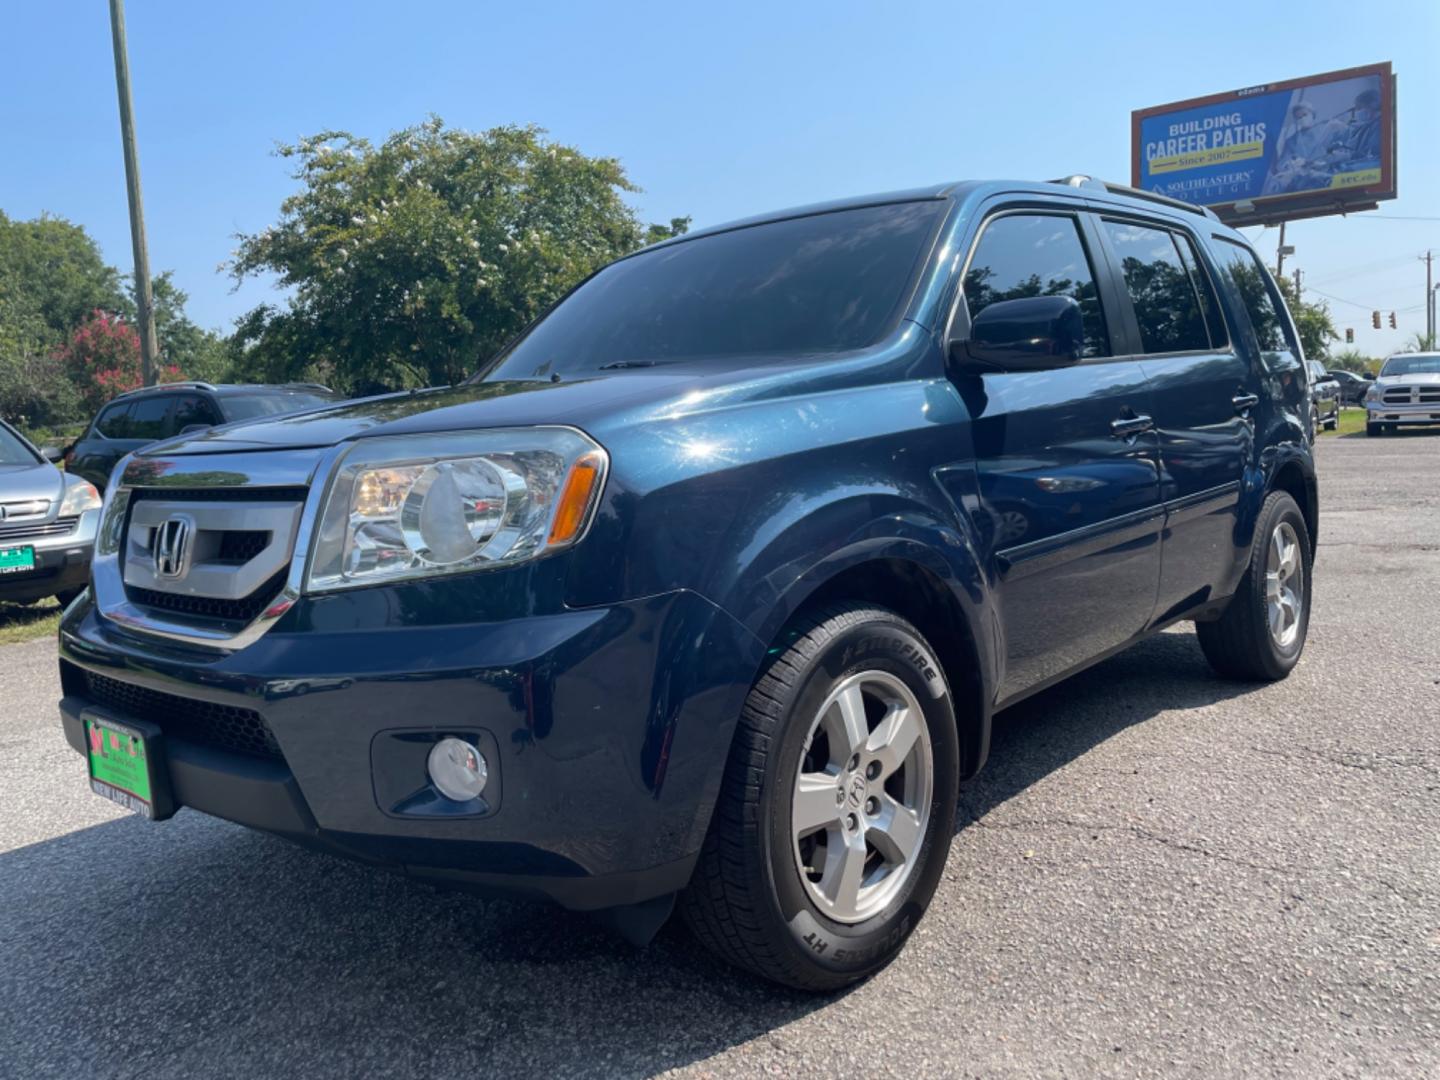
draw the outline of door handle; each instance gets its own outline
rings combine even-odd
[[[1146,431],[1153,430],[1155,426],[1152,417],[1145,415],[1134,415],[1136,416],[1123,417],[1112,421],[1111,425],[1113,437],[1130,439]]]
[[[1237,412],[1243,415],[1246,411],[1259,403],[1259,396],[1252,393],[1241,393],[1232,397],[1232,404]]]

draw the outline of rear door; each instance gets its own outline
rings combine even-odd
[[[1258,403],[1258,378],[1244,357],[1233,348],[1217,302],[1214,273],[1191,234],[1171,223],[1134,216],[1102,214],[1098,228],[1125,288],[1118,318],[1130,349],[1149,381],[1159,443],[1162,497],[1166,512],[1163,563],[1155,617],[1161,622],[1201,603],[1225,585],[1240,553],[1235,542],[1242,479],[1254,452],[1253,410]]]
[[[1149,425],[1149,390],[1143,370],[1135,360],[1115,357],[1110,331],[1113,289],[1091,225],[1080,211],[1003,207],[985,220],[968,258],[957,318],[972,317],[990,303],[1027,296],[1070,295],[1080,303],[1085,325],[1085,359],[1064,370],[956,375],[957,388],[971,410],[975,460],[983,514],[995,560],[1006,666],[998,697],[1004,703],[1134,637],[1151,619],[1159,575],[1160,511],[1157,440]]]

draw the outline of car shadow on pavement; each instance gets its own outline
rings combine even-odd
[[[490,900],[432,887],[294,847],[283,841],[188,812],[163,825],[122,818],[0,855],[0,1034],[13,1075],[159,1076],[354,1075],[383,1074],[544,1076],[575,1075],[644,1076],[696,1062],[776,1030],[837,1000],[786,991],[743,975],[712,959],[674,919],[647,950],[634,950],[583,916],[546,906]],[[998,716],[990,766],[964,792],[961,827],[1121,730],[1164,709],[1209,703],[1247,689],[1212,677],[1191,636],[1166,633]],[[83,799],[83,768],[77,764],[74,787]]]
[[[1040,780],[1126,728],[1144,722],[1162,711],[1206,706],[1254,691],[1260,684],[1229,681],[1213,673],[1192,631],[1156,634],[1121,653],[999,713],[994,718],[990,757],[978,776],[962,786],[957,821],[957,833]]]

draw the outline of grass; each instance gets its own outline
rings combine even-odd
[[[1364,433],[1366,420],[1366,409],[1346,406],[1341,408],[1338,425],[1335,431],[1323,430],[1319,433],[1323,436],[1331,436]]]
[[[14,644],[49,637],[53,638],[57,633],[62,608],[54,598],[48,598],[29,605],[0,602],[0,644]]]

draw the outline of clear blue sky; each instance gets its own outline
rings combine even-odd
[[[253,282],[236,292],[216,268],[233,248],[233,234],[269,225],[294,183],[272,151],[276,141],[337,127],[378,139],[433,112],[466,129],[531,121],[588,153],[617,156],[644,191],[633,202],[648,221],[688,214],[700,225],[825,198],[969,177],[1049,177],[1078,171],[1127,181],[1132,108],[1389,59],[1398,73],[1400,199],[1382,205],[1380,215],[1440,218],[1440,3],[1259,2],[1183,4],[739,3],[722,5],[369,2],[129,0],[128,23],[152,268],[173,270],[198,323],[228,330],[235,316],[273,295],[267,283]],[[104,0],[5,5],[6,64],[0,70],[0,209],[21,219],[47,211],[84,225],[122,271],[131,263],[108,20]],[[1356,304],[1332,303],[1338,326],[1355,326],[1358,346],[1380,355],[1423,327],[1424,249],[1440,250],[1440,222],[1387,219],[1301,222],[1288,230],[1309,285]],[[1399,311],[1399,332],[1370,330],[1370,308]],[[1273,261],[1274,231],[1257,241]]]

